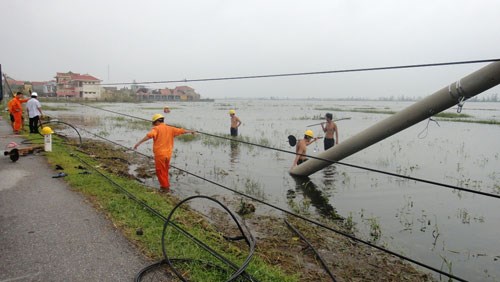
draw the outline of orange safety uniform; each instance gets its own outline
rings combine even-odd
[[[168,173],[174,144],[174,137],[182,134],[187,133],[185,129],[168,126],[164,123],[160,123],[152,128],[151,131],[147,133],[147,137],[153,138],[153,150],[155,161],[156,172],[161,188],[166,189],[170,188],[169,177]]]
[[[22,115],[23,111],[22,107],[22,103],[26,103],[29,99],[20,99],[17,95],[16,97],[12,99],[9,103],[9,111],[10,111],[14,118],[13,130],[18,133],[22,126]]]
[[[12,104],[15,99],[15,97],[10,100],[9,101],[7,104],[8,109],[10,117],[11,124],[13,131],[14,129],[14,118],[12,110]]]

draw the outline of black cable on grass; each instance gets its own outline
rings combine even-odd
[[[338,161],[334,161],[305,154],[298,154],[295,152],[249,142],[238,139],[237,138],[220,136],[200,131],[195,131],[198,133],[213,137],[241,143],[254,146],[286,153],[296,155],[304,156],[309,158],[323,161],[330,164],[337,164],[360,169],[378,173],[406,179],[429,184],[446,188],[454,189],[471,193],[478,194],[495,198],[500,199],[500,195],[493,194],[460,187],[453,185],[438,182],[399,174],[375,169],[357,165],[350,164],[343,162]],[[142,120],[147,120],[142,118],[121,113],[84,104],[81,104],[89,107],[105,111],[112,113]],[[107,141],[114,142],[109,140]]]
[[[150,281],[172,281],[175,277],[174,275],[166,271],[170,268],[165,258],[144,268],[138,273],[134,279],[135,282]],[[219,270],[221,272],[228,272],[220,266],[207,261],[190,259],[169,259],[177,264],[196,264],[203,265],[207,269],[211,268]]]
[[[68,123],[57,120],[54,119],[54,120],[47,121],[42,125],[37,126],[40,127],[45,126],[45,125],[54,123],[67,125],[68,126],[74,129],[78,135],[79,139],[79,146],[83,145],[82,144],[82,139],[80,134],[78,130],[72,125]],[[41,132],[39,130],[37,131]],[[42,135],[40,133],[38,134]]]
[[[171,164],[170,166],[180,171],[210,183],[214,185],[235,193],[275,209],[283,212],[287,214],[303,220],[312,224],[323,228],[353,240],[364,244],[381,251],[392,255],[399,258],[410,262],[433,271],[440,274],[459,281],[466,281],[466,280],[445,272],[441,270],[425,264],[405,256],[389,250],[366,241],[341,231],[328,226],[322,223],[305,217],[291,212],[282,208],[241,192],[237,190],[233,189],[211,180],[177,167]],[[126,148],[128,150],[132,150],[127,147],[113,141],[89,132],[90,131],[86,131],[97,137],[110,142],[118,146]],[[152,157],[139,152],[134,150],[135,153],[151,159]]]
[[[87,166],[91,168],[114,185],[121,191],[144,208],[161,219],[166,223],[170,224],[178,231],[194,242],[200,247],[205,250],[213,256],[235,270],[234,274],[238,273],[238,277],[241,274],[246,279],[250,281],[258,281],[245,272],[246,267],[247,268],[254,253],[255,247],[255,241],[249,230],[250,240],[239,226],[240,230],[250,248],[249,255],[242,266],[239,267],[228,259],[218,253],[210,247],[182,228],[178,225],[170,221],[171,213],[168,218],[164,217],[161,213],[151,207],[145,202],[134,195],[122,186],[114,181],[96,168],[92,166],[77,155],[72,153],[71,155]],[[187,200],[194,198],[193,196],[177,204],[174,209]],[[172,267],[171,263],[167,259],[168,264]],[[163,246],[163,234],[162,236],[162,248]],[[210,197],[202,196],[206,198]],[[223,207],[227,210],[227,207]],[[166,228],[164,227],[164,233]],[[175,272],[174,268],[172,268]]]
[[[240,76],[227,77],[209,78],[190,79],[174,80],[155,81],[133,82],[108,83],[100,84],[101,86],[106,85],[121,85],[144,84],[177,83],[214,81],[233,80],[253,79],[268,78],[283,77],[302,76],[317,75],[341,73],[356,72],[373,71],[414,68],[432,67],[452,65],[471,64],[500,61],[500,59],[486,59],[482,60],[460,61],[437,63],[418,64],[410,65],[392,66],[380,67],[348,69],[336,70],[322,71],[306,72],[292,73],[270,74],[262,75]]]
[[[327,273],[332,279],[335,282],[336,282],[336,280],[334,276],[331,272],[326,263],[320,255],[312,245],[303,234],[292,225],[285,219],[286,220],[284,220],[288,227],[298,235],[308,246],[315,254],[316,256],[320,261],[323,267]]]
[[[241,225],[235,215],[224,205],[219,201],[211,197],[200,195],[196,196],[192,196],[185,199],[180,202],[172,209],[165,222],[162,234],[162,248],[165,259],[170,268],[177,276],[177,277],[183,281],[187,281],[183,276],[174,266],[168,255],[166,245],[166,241],[165,237],[167,229],[171,221],[173,215],[178,208],[185,203],[194,199],[206,199],[212,201],[216,203],[229,214],[237,226],[240,232],[250,249],[247,257],[240,268],[233,273],[226,281],[232,281],[241,275],[245,270],[248,266],[253,256],[255,249],[255,240],[252,234],[245,224],[242,225],[246,228],[246,233],[243,229]]]

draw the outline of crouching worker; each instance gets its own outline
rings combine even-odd
[[[188,133],[194,134],[195,131],[169,126],[164,123],[164,116],[160,114],[155,114],[152,119],[153,128],[147,133],[145,137],[138,142],[134,147],[135,151],[140,144],[152,138],[153,140],[153,150],[155,162],[156,172],[160,185],[160,191],[165,192],[170,192],[169,173],[170,162],[174,144],[174,137],[180,135]]]
[[[304,136],[304,138],[298,141],[296,145],[296,156],[293,163],[292,168],[306,161],[307,161],[306,154],[307,150],[307,146],[316,141],[317,141],[318,138],[314,138],[314,135],[312,130],[306,130]]]

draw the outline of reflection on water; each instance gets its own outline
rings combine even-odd
[[[311,203],[317,210],[320,215],[326,218],[331,219],[342,219],[341,215],[338,215],[336,210],[329,202],[329,198],[312,182],[310,178],[306,177],[293,177],[296,183],[296,191],[301,191],[305,199],[309,199]]]
[[[330,165],[322,170],[323,175],[324,175],[323,179],[323,183],[325,187],[325,189],[329,190],[334,188],[333,183],[334,185],[335,177],[336,173],[337,175],[336,166],[334,165]]]
[[[239,162],[240,148],[240,142],[239,142],[232,140],[231,139],[230,146],[230,158],[231,168],[234,168],[234,165],[238,163]]]

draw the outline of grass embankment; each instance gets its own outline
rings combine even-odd
[[[75,146],[68,145],[54,135],[53,151],[45,153],[50,165],[61,165],[67,175],[64,179],[72,189],[85,195],[94,206],[106,214],[116,227],[148,257],[155,260],[163,259],[161,240],[164,222],[161,218],[152,214],[139,204],[128,197],[121,189],[94,170],[100,171],[121,187],[166,217],[179,200],[169,194],[161,194],[125,176],[119,177],[107,170],[117,170],[104,163],[105,157],[99,159],[94,156],[96,150],[107,150],[100,144],[89,144],[79,149]],[[225,240],[220,233],[199,214],[186,208],[179,208],[175,214],[175,223],[237,265],[241,265],[248,253],[248,248],[240,243],[232,243]],[[225,266],[183,235],[169,227],[167,247],[171,258],[187,258],[206,261]],[[246,271],[261,281],[298,281],[298,275],[292,274],[284,274],[280,268],[265,263],[261,258],[255,255]],[[222,273],[216,268],[212,268],[194,263],[180,270],[191,281],[223,281],[228,278],[228,273]],[[127,159],[126,153],[116,149],[112,155],[117,159]],[[35,143],[43,143],[40,137],[28,136]],[[90,148],[94,150],[90,155],[81,151]],[[137,229],[142,229],[143,235],[138,235]],[[233,236],[238,234],[229,234]]]

